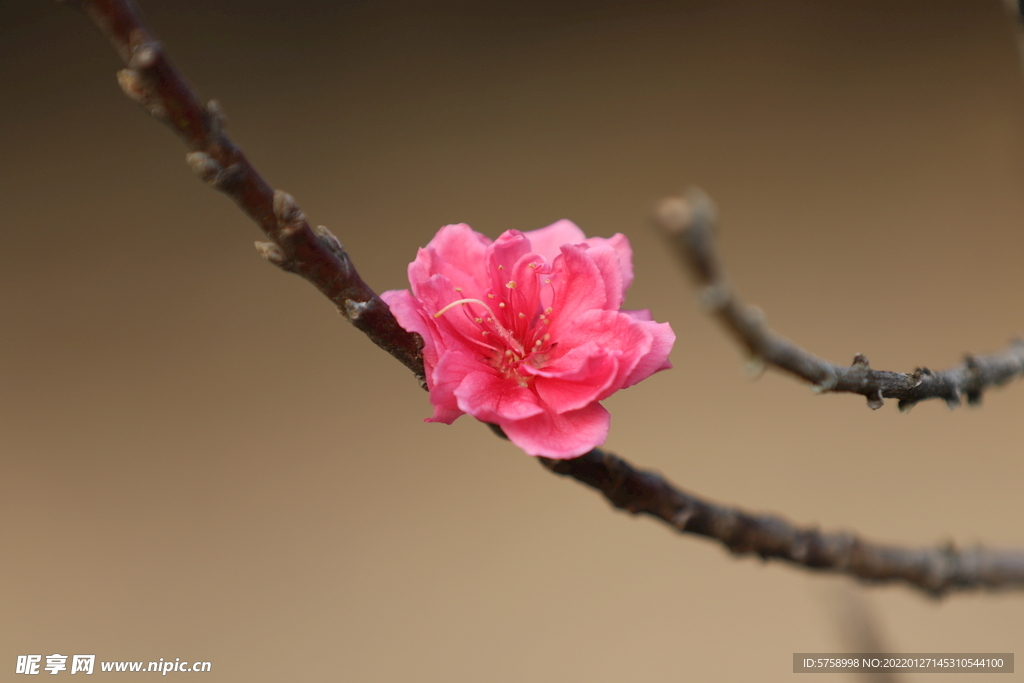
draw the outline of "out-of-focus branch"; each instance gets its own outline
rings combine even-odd
[[[204,105],[168,57],[162,46],[142,21],[135,6],[128,0],[65,0],[80,7],[110,41],[127,67],[118,72],[118,81],[125,93],[159,120],[174,130],[192,151],[185,158],[200,178],[230,196],[272,241],[255,243],[260,254],[274,265],[307,279],[336,305],[340,313],[378,345],[410,368],[425,387],[420,338],[400,328],[384,302],[363,282],[337,238],[324,226],[312,228],[289,194],[273,189],[224,132],[225,117],[215,100]]]
[[[869,608],[865,595],[861,592],[854,592],[847,587],[836,595],[832,611],[839,627],[840,643],[839,651],[851,653],[889,653],[897,651],[882,636],[879,621]],[[860,671],[857,678],[866,683],[902,683],[904,679],[896,670]]]
[[[811,383],[815,391],[853,393],[865,396],[869,407],[879,409],[886,398],[897,399],[900,410],[906,412],[922,399],[943,398],[952,409],[959,406],[964,398],[971,404],[979,403],[984,390],[990,386],[1003,384],[1024,374],[1024,340],[1015,340],[1003,351],[986,355],[967,355],[961,365],[937,373],[923,367],[908,373],[873,370],[864,355],[858,354],[849,367],[819,358],[772,331],[766,324],[760,310],[743,303],[731,288],[719,257],[714,236],[715,210],[709,199],[700,190],[691,190],[686,197],[665,200],[657,210],[656,221],[701,288],[701,302],[748,351],[756,362],[774,366]]]
[[[1009,17],[1013,24],[1013,31],[1017,48],[1018,56],[1021,66],[1024,67],[1024,0],[1003,0],[1003,4]]]
[[[230,195],[273,241],[256,244],[262,255],[277,266],[305,277],[324,293],[355,326],[411,369],[425,386],[419,338],[401,329],[385,304],[361,279],[337,239],[325,228],[312,229],[289,195],[273,190],[223,132],[223,114],[213,101],[204,106],[174,67],[129,0],[65,0],[81,7],[108,37],[129,67],[119,72],[119,80],[126,93],[180,135],[192,150],[187,160],[200,177]],[[850,534],[824,534],[813,529],[799,529],[779,517],[751,514],[703,501],[678,489],[657,473],[639,470],[610,453],[596,450],[574,460],[539,459],[546,468],[597,489],[615,506],[637,514],[650,514],[679,530],[717,539],[736,554],[755,553],[765,558],[780,558],[809,568],[850,574],[869,581],[903,580],[936,596],[955,589],[1024,587],[1024,553],[945,548],[917,550],[869,544]]]
[[[596,449],[578,458],[567,460],[541,459],[542,464],[553,472],[573,478],[600,491],[613,506],[637,514],[651,515],[681,532],[695,534],[716,540],[737,555],[754,554],[764,559],[779,559],[817,571],[846,574],[868,582],[903,582],[937,597],[955,590],[1024,588],[1024,551],[989,550],[979,547],[959,549],[949,545],[932,548],[909,548],[872,543],[846,532],[825,533],[815,528],[801,528],[778,516],[752,513],[703,500],[677,488],[658,473],[637,469],[612,453]]]

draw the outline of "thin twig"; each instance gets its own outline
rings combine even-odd
[[[176,131],[192,149],[187,160],[200,177],[230,195],[273,241],[256,245],[267,260],[314,283],[356,327],[410,368],[425,386],[419,338],[401,329],[385,304],[361,279],[337,239],[324,228],[311,229],[291,197],[270,187],[223,132],[223,114],[213,101],[204,107],[182,76],[174,69],[158,42],[143,24],[130,0],[67,0],[81,7],[108,37],[129,67],[119,72],[119,81],[127,94]],[[539,459],[548,470],[573,478],[602,492],[616,507],[657,517],[679,530],[718,539],[734,552],[781,558],[806,567],[849,574],[872,581],[903,580],[936,595],[955,589],[1024,587],[1024,553],[955,549],[912,550],[868,544],[849,534],[828,534],[796,528],[781,518],[749,514],[702,501],[683,492],[656,473],[638,470],[614,455],[596,450],[573,460]]]
[[[967,355],[962,364],[939,372],[922,367],[908,373],[872,370],[866,356],[858,353],[849,367],[819,358],[772,331],[766,324],[761,310],[744,304],[730,286],[723,266],[719,258],[714,236],[715,210],[709,199],[700,190],[691,190],[685,198],[670,199],[663,202],[656,215],[656,221],[701,288],[701,301],[749,352],[755,362],[774,366],[811,383],[816,392],[853,393],[865,396],[869,407],[878,410],[886,398],[897,399],[900,411],[907,412],[919,401],[935,398],[943,398],[951,409],[959,406],[964,398],[971,404],[979,404],[984,389],[1024,376],[1024,340],[1015,340],[1003,351],[986,355]]]
[[[596,449],[578,458],[567,460],[541,459],[542,465],[555,473],[571,477],[600,491],[612,505],[635,514],[646,514],[661,520],[679,531],[715,539],[736,555],[755,554],[764,559],[779,559],[816,571],[846,574],[871,583],[902,581],[937,598],[954,590],[1024,588],[1024,551],[991,550],[979,547],[958,549],[951,545],[929,548],[909,548],[871,543],[847,532],[826,533],[814,528],[801,528],[778,516],[752,513],[702,500],[677,488],[658,473],[637,469],[614,454]]]
[[[410,368],[425,387],[420,339],[399,326],[385,303],[363,282],[337,238],[324,226],[312,228],[289,194],[272,188],[224,132],[225,118],[216,100],[204,105],[179,71],[174,67],[160,43],[142,21],[133,3],[128,0],[67,0],[81,8],[111,42],[127,68],[118,71],[118,80],[125,94],[175,131],[192,151],[185,158],[198,177],[230,196],[272,241],[256,243],[257,251],[272,264],[306,278],[336,305],[340,313],[379,346]]]

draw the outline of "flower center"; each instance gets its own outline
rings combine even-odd
[[[474,298],[462,298],[449,303],[434,314],[437,319],[458,306],[471,324],[456,327],[461,337],[481,350],[484,360],[506,378],[513,379],[522,386],[529,386],[534,376],[525,370],[525,363],[537,370],[547,364],[549,351],[556,345],[547,331],[551,321],[552,307],[541,310],[540,294],[528,298],[512,279],[499,291],[486,293],[490,303]],[[545,277],[544,284],[550,285],[550,280]]]

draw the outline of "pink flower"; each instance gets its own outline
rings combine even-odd
[[[463,224],[444,226],[408,267],[411,290],[385,292],[382,296],[403,328],[421,335],[427,380],[434,415],[426,421],[450,423],[464,413],[501,427],[510,440],[529,454],[561,459],[576,457],[605,442],[611,417],[599,402],[618,390],[632,385],[658,371],[672,367],[667,358],[676,337],[668,324],[654,322],[648,311],[619,311],[625,293],[633,278],[629,241],[620,233],[609,239],[589,238],[571,221],[564,220],[532,232],[507,231],[494,242]]]

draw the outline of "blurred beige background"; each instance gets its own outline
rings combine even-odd
[[[109,46],[79,13],[51,1],[8,6],[0,30],[0,126],[4,238],[0,258],[0,586],[0,680],[12,679],[17,654],[93,653],[101,660],[208,660],[211,681],[790,681],[793,651],[846,651],[841,604],[862,599],[890,652],[1024,652],[1024,594],[967,594],[933,602],[902,586],[876,587],[729,555],[718,546],[612,510],[594,493],[543,468],[466,416],[451,427],[422,423],[430,406],[409,373],[342,320],[312,287],[263,263],[251,245],[260,233],[229,201],[191,176],[180,141],[120,95],[113,75],[120,66]],[[1024,545],[1024,385],[992,390],[979,411],[929,402],[902,416],[892,403],[873,413],[858,396],[821,396],[777,373],[750,382],[738,350],[699,310],[688,281],[647,223],[653,202],[692,183],[704,187],[720,205],[722,250],[741,294],[765,309],[774,328],[822,356],[844,362],[863,351],[878,369],[948,368],[966,351],[993,351],[1024,331],[1024,93],[1011,24],[992,2],[326,2],[150,2],[142,11],[198,91],[223,103],[232,135],[272,183],[294,194],[312,221],[331,227],[377,291],[405,287],[405,265],[442,224],[465,221],[490,236],[571,218],[592,235],[628,234],[636,253],[637,279],[626,303],[673,323],[676,367],[612,398],[610,449],[707,497],[892,542]]]

